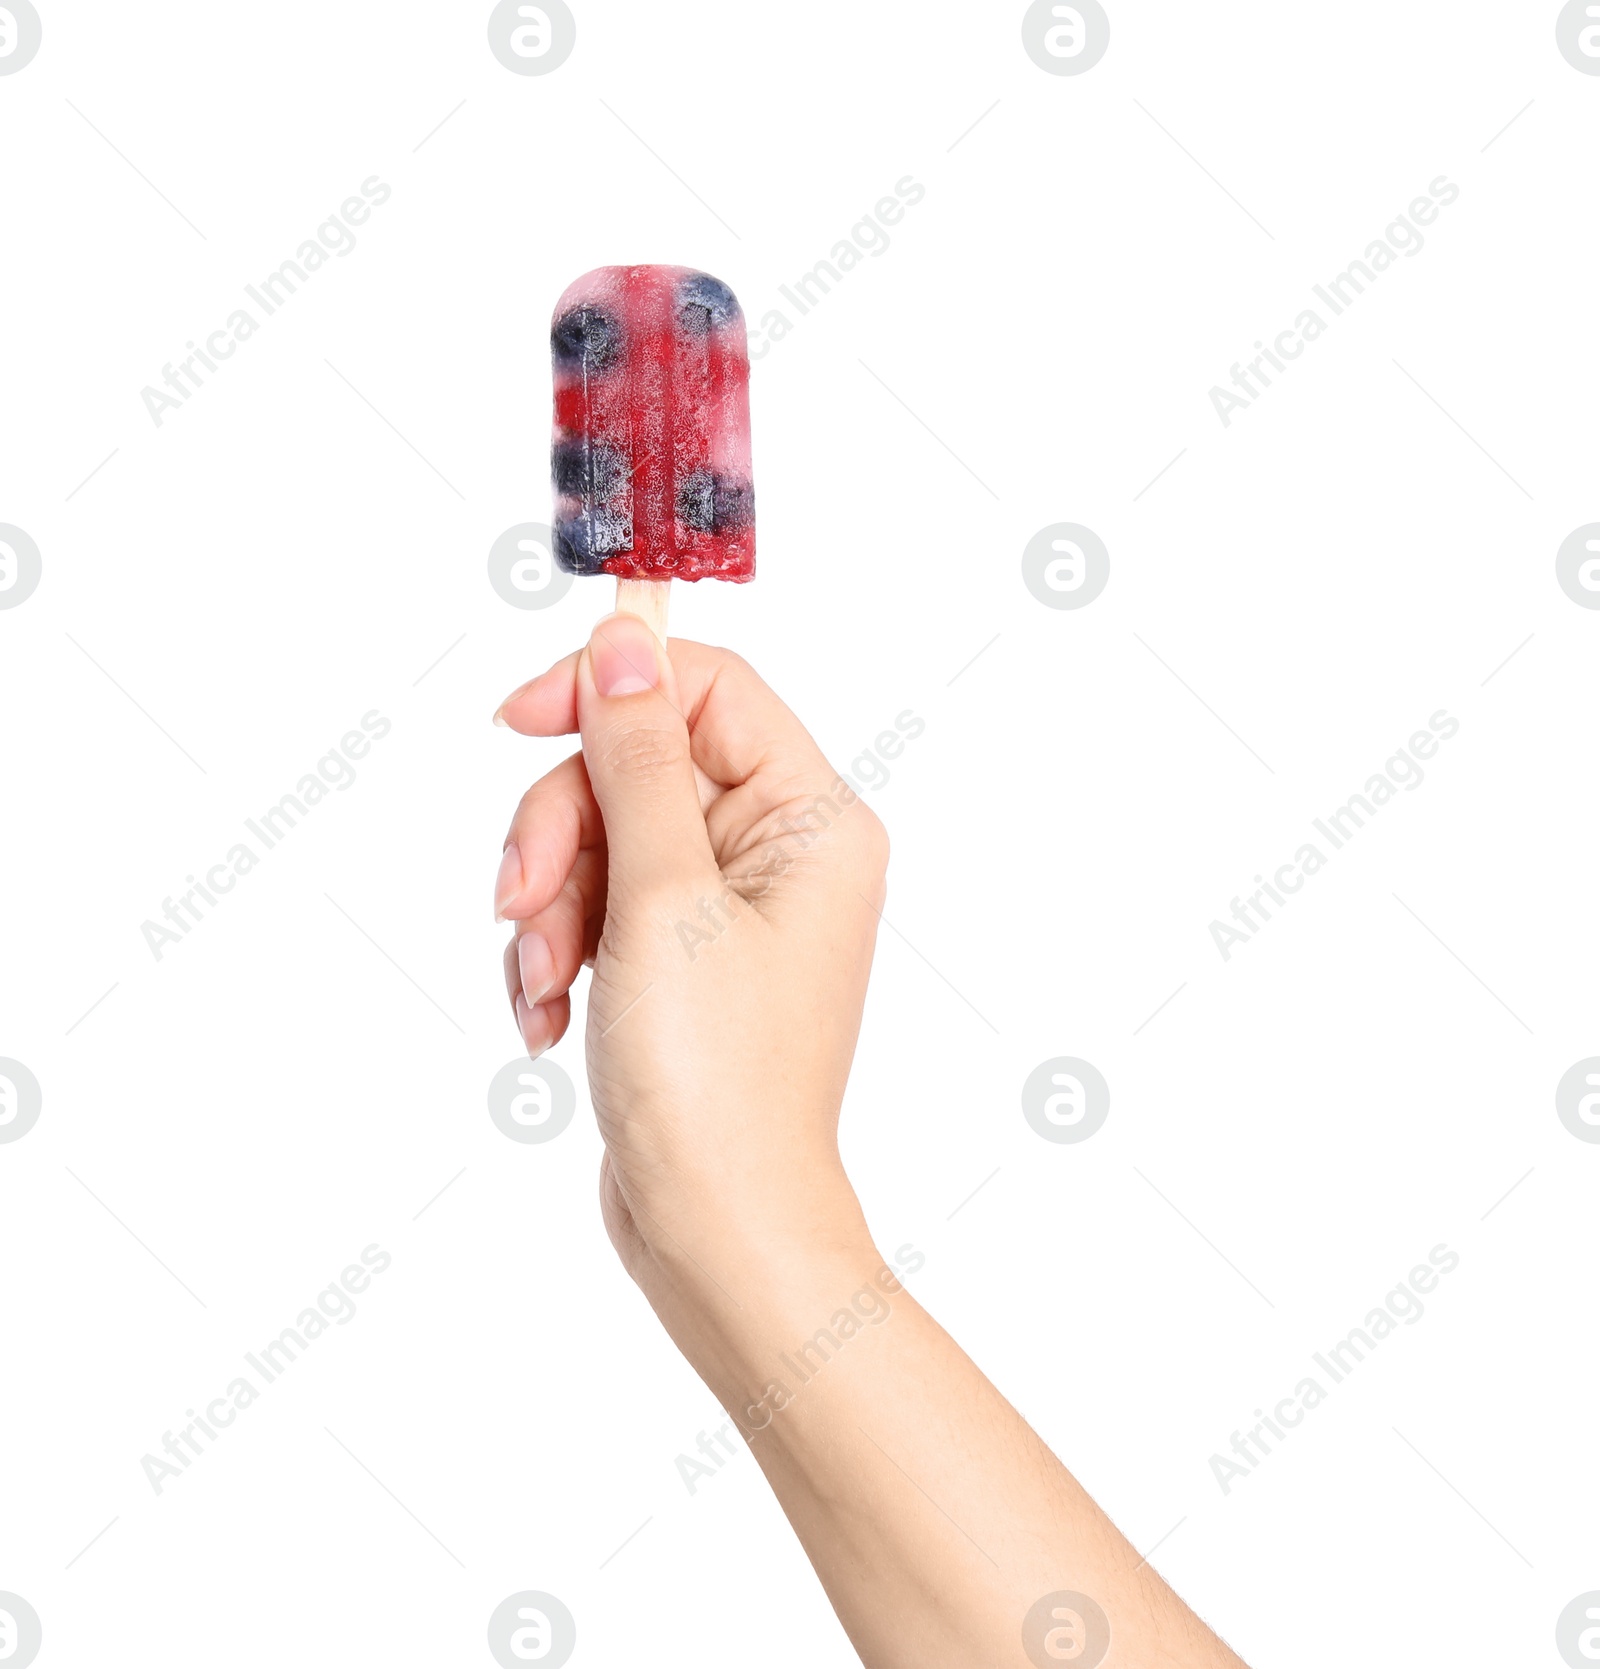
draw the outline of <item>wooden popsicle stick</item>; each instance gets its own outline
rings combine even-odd
[[[658,581],[618,578],[615,612],[629,614],[645,622],[664,646],[667,640],[667,621],[671,580]]]

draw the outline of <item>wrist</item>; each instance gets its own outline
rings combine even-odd
[[[832,1254],[853,1255],[872,1245],[861,1208],[833,1141],[787,1141],[780,1151],[750,1154],[741,1141],[704,1145],[690,1158],[679,1152],[664,1157],[629,1189],[629,1201],[651,1264],[692,1300],[708,1302],[721,1293],[736,1292],[742,1303],[741,1283],[774,1280]]]
[[[689,1186],[646,1200],[639,1225],[650,1259],[639,1275],[642,1286],[653,1277],[671,1289],[679,1303],[714,1316],[758,1307],[772,1293],[807,1291],[840,1267],[852,1267],[877,1256],[860,1204],[837,1159],[803,1166],[805,1186],[762,1187],[748,1177]]]
[[[661,1223],[646,1237],[648,1252],[634,1276],[676,1344],[747,1436],[764,1429],[824,1363],[862,1333],[880,1328],[908,1298],[895,1272],[876,1248],[854,1195],[845,1184],[841,1192],[808,1198],[804,1210],[761,1218],[743,1213],[717,1222],[710,1232],[687,1230],[683,1238]]]

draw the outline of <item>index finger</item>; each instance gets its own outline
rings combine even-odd
[[[667,643],[690,735],[692,759],[711,779],[726,788],[742,784],[763,771],[775,769],[793,776],[834,775],[817,745],[795,715],[743,659],[729,650],[672,638]],[[528,736],[557,736],[577,733],[576,677],[579,654],[574,653],[514,692],[495,715],[496,721]]]

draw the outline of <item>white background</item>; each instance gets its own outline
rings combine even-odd
[[[927,724],[871,798],[895,839],[887,919],[844,1122],[848,1161],[881,1244],[926,1254],[912,1285],[1175,1587],[1254,1664],[1554,1663],[1557,1612],[1600,1580],[1593,1516],[1597,1150],[1557,1121],[1556,1080],[1597,1052],[1594,695],[1599,620],[1556,586],[1555,548],[1596,509],[1595,154],[1600,88],[1557,53],[1554,5],[1113,4],[1111,50],[1089,74],[1049,76],[1022,51],[1020,7],[581,4],[575,53],[549,76],[512,75],[487,50],[484,5],[42,5],[44,49],[1,87],[0,516],[39,542],[43,583],[1,621],[0,1046],[44,1086],[38,1127],[0,1152],[4,1461],[0,1578],[44,1619],[43,1664],[485,1664],[488,1613],[518,1588],[556,1593],[578,1618],[577,1664],[849,1662],[845,1639],[747,1452],[689,1494],[674,1461],[721,1417],[620,1270],[600,1228],[579,1026],[553,1055],[580,1084],[578,1118],[549,1145],[514,1145],[488,1119],[485,1086],[515,1052],[489,898],[514,801],[566,749],[490,728],[500,697],[583,639],[610,586],[582,581],[548,612],[512,609],[486,583],[487,548],[513,522],[547,520],[548,313],[566,282],[602,262],[692,263],[731,282],[755,323],[907,174],[927,196],[754,371],[760,574],[753,586],[676,587],[674,630],[744,652],[845,768],[908,708]],[[1207,929],[1442,708],[1461,733],[1259,936],[1224,963]],[[1461,1266],[1272,1457],[1224,1496],[1207,1464],[1442,1241]],[[155,427],[139,395],[375,173],[393,198],[180,412]],[[375,1241],[394,1265],[187,1473],[154,1495],[139,1463]],[[158,963],[140,929],[373,708],[394,728],[338,791]],[[1461,196],[1256,406],[1223,428],[1207,394],[1444,174]],[[1046,1144],[1021,1117],[1022,1080],[1059,1055],[1090,1059],[1112,1085],[1107,1125],[1081,1146]],[[1111,550],[1111,583],[1087,609],[1047,609],[1021,583],[1023,545],[1056,521],[1088,524]]]

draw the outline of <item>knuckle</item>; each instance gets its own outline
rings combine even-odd
[[[876,814],[869,812],[863,827],[863,840],[866,858],[875,874],[881,875],[887,870],[891,849],[890,837],[887,828]]]
[[[715,651],[715,673],[718,678],[727,680],[727,687],[736,691],[746,692],[767,690],[766,682],[746,658],[734,650],[718,647]]]
[[[548,821],[555,815],[565,814],[575,807],[574,794],[581,780],[581,753],[572,755],[529,787],[521,796],[513,816],[512,834],[531,829]]]
[[[544,820],[544,810],[548,803],[548,797],[541,789],[541,785],[536,785],[523,795],[514,812],[509,836],[514,839],[540,825]]]
[[[864,802],[858,801],[850,810],[846,823],[849,829],[855,857],[863,872],[875,880],[881,878],[887,869],[890,853],[890,838],[886,827],[882,821]]]
[[[684,737],[664,728],[655,726],[636,726],[610,732],[601,739],[599,765],[608,773],[635,779],[656,778],[680,767],[685,751]]]
[[[742,667],[747,664],[735,651],[721,644],[705,644],[700,646],[706,655],[721,667]]]

